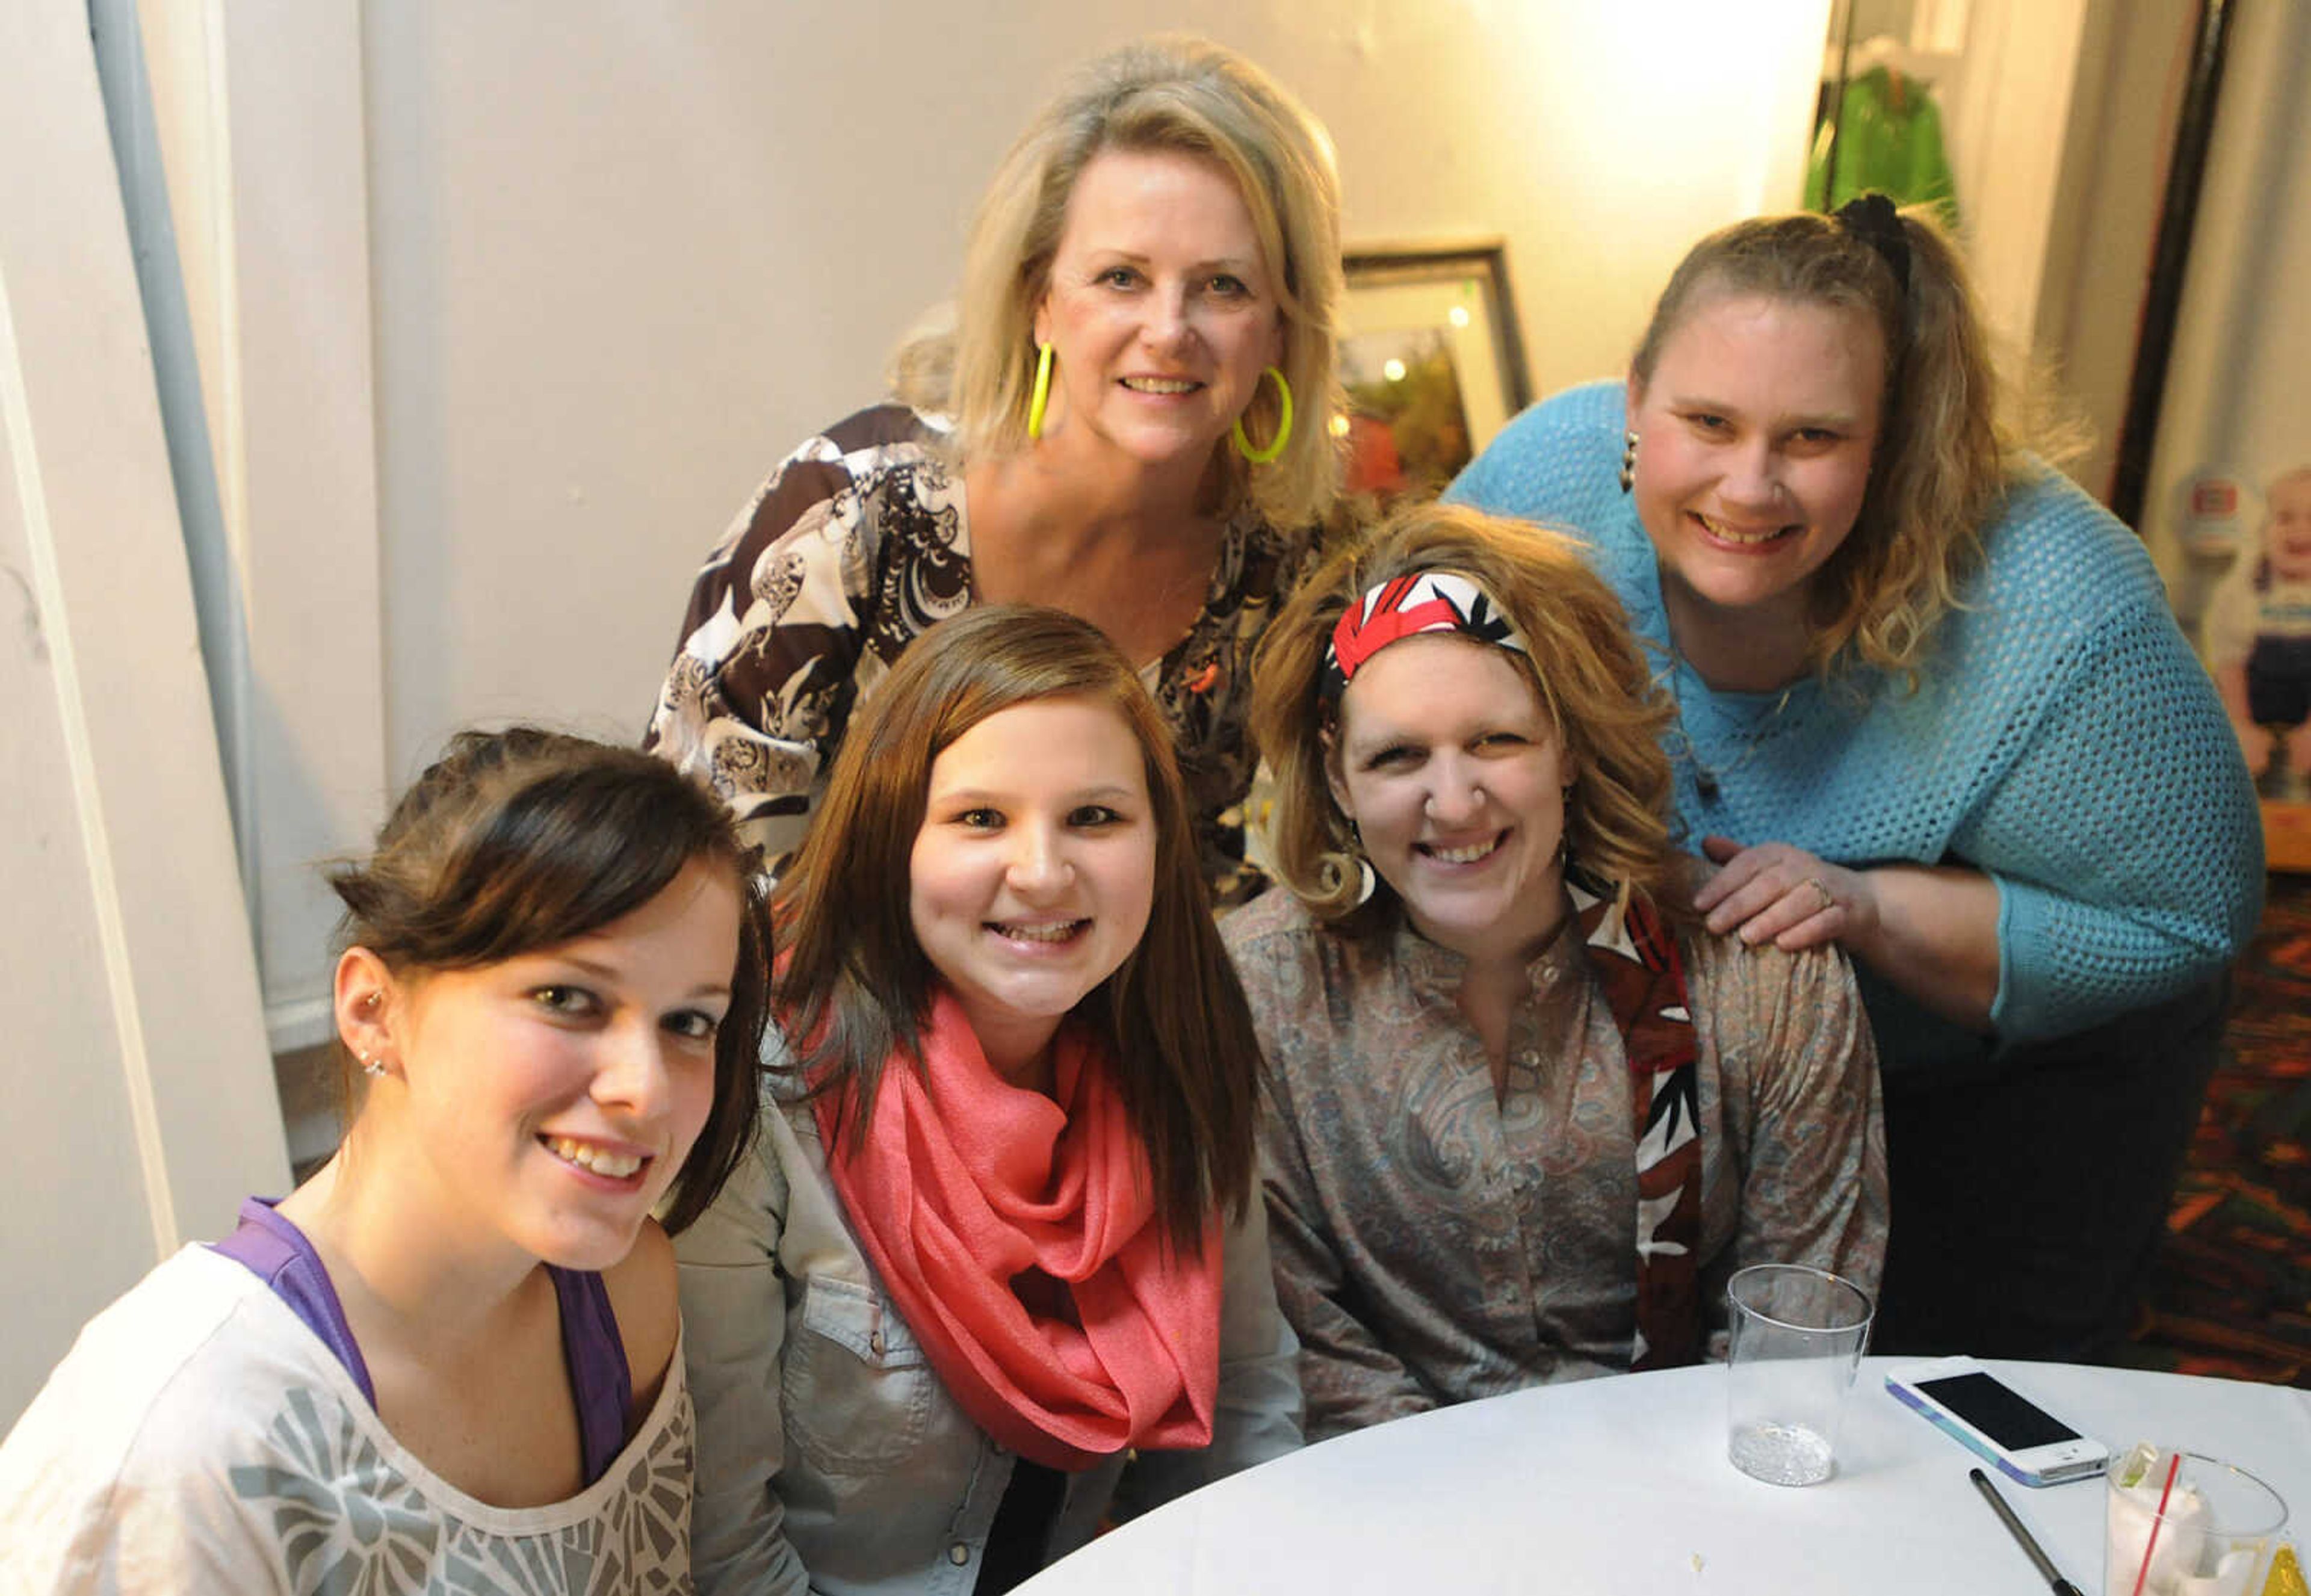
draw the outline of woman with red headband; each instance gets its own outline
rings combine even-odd
[[[1270,851],[1284,885],[1224,923],[1269,1068],[1262,1151],[1279,1299],[1299,1338],[1312,1440],[1428,1408],[1558,1379],[1694,1361],[1722,1319],[1724,1280],[1735,1268],[1771,1260],[1815,1265],[1875,1289],[1885,1242],[1885,1174],[1873,1051],[1849,967],[1836,950],[1748,949],[1679,912],[1691,894],[1668,843],[1669,762],[1656,741],[1671,711],[1654,693],[1618,606],[1571,544],[1456,508],[1402,511],[1367,545],[1334,554],[1278,616],[1256,673],[1252,732],[1277,777]]]

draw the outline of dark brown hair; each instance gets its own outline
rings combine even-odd
[[[711,794],[657,757],[529,726],[493,732],[462,731],[402,797],[379,831],[371,859],[332,870],[328,880],[345,906],[340,946],[366,947],[397,974],[486,966],[588,935],[650,903],[693,860],[707,860],[729,871],[741,900],[739,949],[728,1007],[715,1037],[713,1100],[705,1123],[670,1189],[665,1227],[677,1233],[705,1210],[736,1164],[753,1133],[759,1103],[760,1050],[767,1007],[767,911],[754,884],[755,852],[740,841],[726,808]]]
[[[780,968],[773,983],[774,1013],[796,1055],[793,1067],[814,1091],[837,1091],[852,1136],[863,1138],[885,1060],[903,1051],[920,1068],[921,1028],[939,977],[915,938],[909,907],[911,851],[924,818],[932,764],[971,728],[1007,708],[1070,696],[1112,708],[1140,744],[1156,837],[1150,920],[1138,947],[1075,1011],[1110,1048],[1123,1103],[1149,1158],[1157,1214],[1173,1243],[1195,1249],[1216,1211],[1240,1217],[1253,1191],[1254,1092],[1260,1051],[1246,1004],[1213,921],[1195,850],[1190,814],[1163,720],[1129,663],[1096,627],[1055,609],[1008,605],[974,607],[923,634],[852,720],[808,836],[773,896]]]
[[[2004,421],[1989,344],[1958,252],[1926,205],[1903,210],[1897,221],[1909,252],[1906,291],[1876,248],[1829,216],[1799,214],[1749,219],[1707,236],[1690,250],[1664,289],[1631,364],[1636,388],[1648,386],[1663,346],[1694,309],[1716,299],[1752,295],[1861,312],[1879,327],[1887,355],[1884,394],[1868,490],[1853,530],[1814,579],[1810,658],[1823,669],[1851,657],[1915,682],[1920,658],[1981,554],[1983,530],[2002,501],[2020,457]]]
[[[1322,921],[1345,922],[1356,911],[1360,876],[1354,841],[1326,781],[1328,739],[1337,734],[1333,713],[1319,704],[1318,685],[1328,643],[1346,608],[1381,581],[1427,571],[1460,571],[1483,587],[1527,641],[1527,653],[1503,652],[1530,683],[1574,775],[1565,798],[1565,837],[1573,860],[1591,876],[1643,894],[1665,912],[1676,912],[1686,894],[1668,890],[1679,867],[1670,847],[1670,766],[1659,740],[1675,711],[1657,689],[1620,604],[1569,538],[1541,528],[1506,521],[1457,504],[1422,503],[1398,510],[1365,540],[1338,548],[1301,585],[1262,641],[1256,659],[1249,725],[1276,783],[1268,837],[1274,872]],[[1391,901],[1382,882],[1372,902]]]

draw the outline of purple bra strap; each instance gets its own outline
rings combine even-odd
[[[589,1486],[606,1474],[625,1443],[633,1390],[621,1338],[601,1275],[546,1266],[556,1293],[565,1363],[580,1424],[584,1475]],[[376,1406],[374,1384],[325,1267],[301,1230],[275,1211],[274,1203],[254,1197],[243,1199],[237,1230],[210,1249],[243,1265],[260,1278],[337,1357],[372,1408]]]
[[[572,1271],[547,1264],[557,1295],[565,1360],[580,1423],[585,1476],[589,1485],[606,1474],[625,1443],[633,1394],[629,1365],[603,1278],[597,1273]]]
[[[376,1406],[374,1385],[327,1270],[308,1239],[294,1224],[276,1214],[273,1202],[252,1196],[242,1200],[238,1228],[229,1237],[209,1245],[212,1251],[236,1260],[256,1274],[337,1357],[372,1408]]]

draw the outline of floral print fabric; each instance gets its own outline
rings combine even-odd
[[[858,414],[803,444],[774,471],[715,548],[697,578],[677,649],[644,745],[708,783],[731,805],[746,834],[774,862],[798,847],[850,717],[917,634],[973,604],[969,519],[962,473],[948,458],[942,423],[894,404]],[[1246,504],[1228,522],[1201,615],[1146,678],[1169,727],[1198,824],[1200,855],[1218,903],[1243,902],[1265,883],[1244,861],[1242,807],[1255,761],[1244,732],[1251,653],[1313,541],[1276,532]]]
[[[406,1596],[449,1592],[600,1593],[688,1592],[693,1419],[678,1347],[653,1410],[602,1478],[568,1501],[532,1509],[493,1508],[442,1481],[394,1441],[332,1352],[249,1269],[205,1248],[187,1247],[92,1322],[0,1451],[0,1543],[30,1589],[60,1592],[231,1591]]]

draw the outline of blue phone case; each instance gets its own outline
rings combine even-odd
[[[2034,1488],[2083,1477],[2091,1470],[2074,1476],[2065,1476],[2063,1481],[2053,1481],[2045,1474],[2027,1471],[2014,1466],[2010,1460],[1985,1442],[1951,1422],[1947,1416],[1895,1382],[1889,1374],[1886,1382],[1888,1392],[1929,1420],[1934,1426],[2017,1482]]]

